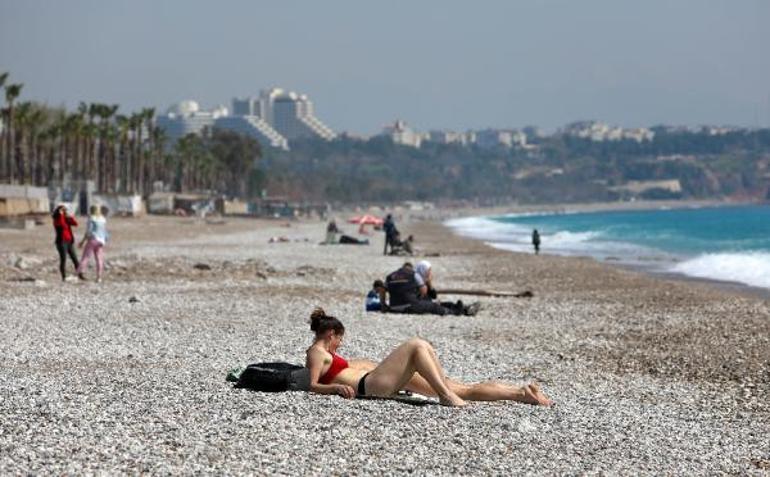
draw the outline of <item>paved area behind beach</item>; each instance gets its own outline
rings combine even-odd
[[[511,254],[454,236],[434,221],[403,223],[401,231],[414,234],[423,255],[431,255],[438,286],[535,292],[532,299],[482,298],[483,308],[476,317],[405,316],[363,312],[364,296],[372,281],[399,267],[404,258],[382,256],[382,235],[373,235],[371,246],[320,246],[326,225],[320,222],[290,223],[236,219],[205,221],[187,218],[112,219],[106,282],[59,282],[49,226],[29,231],[0,231],[0,473],[237,473],[313,475],[393,473],[442,474],[609,473],[764,474],[770,466],[770,308],[764,299],[725,291],[708,284],[658,280],[629,271],[613,269],[589,259]],[[343,320],[348,330],[343,350],[345,357],[383,358],[397,343],[417,334],[433,342],[449,376],[472,381],[493,378],[522,383],[537,380],[558,405],[550,409],[512,403],[475,403],[464,410],[298,393],[267,394],[234,389],[223,379],[229,368],[251,362],[277,360],[301,363],[312,338],[306,318],[317,304]],[[285,237],[290,241],[270,243],[270,237]]]

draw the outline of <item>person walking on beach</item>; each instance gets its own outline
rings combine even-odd
[[[396,227],[391,214],[387,214],[385,221],[383,223],[383,229],[385,233],[384,255],[388,255],[388,248],[391,247],[391,251],[399,233]]]
[[[55,244],[59,257],[59,268],[62,280],[65,281],[67,277],[66,272],[66,262],[68,254],[76,270],[80,265],[74,245],[74,235],[71,227],[78,227],[76,219],[70,214],[66,204],[58,204],[52,214],[53,225],[55,230]],[[78,273],[79,279],[85,279],[82,274]]]
[[[542,392],[536,382],[521,386],[495,381],[467,384],[447,378],[438,359],[437,354],[431,344],[421,338],[413,338],[401,344],[378,364],[367,360],[347,360],[335,352],[341,345],[346,329],[340,320],[325,313],[323,309],[317,307],[310,316],[310,328],[315,336],[313,343],[306,351],[306,365],[310,374],[310,392],[322,394],[335,394],[346,398],[363,397],[389,397],[401,390],[406,390],[437,397],[442,405],[458,407],[466,406],[466,401],[497,401],[509,400],[535,405],[550,406],[554,403]]]
[[[541,241],[539,233],[537,229],[534,229],[532,235],[532,242],[536,256],[537,255],[539,254],[540,245]]]
[[[104,248],[107,242],[108,234],[106,227],[106,219],[103,214],[101,206],[95,205],[90,207],[90,212],[84,236],[78,245],[81,247],[85,246],[83,253],[82,260],[77,270],[80,277],[84,277],[84,272],[87,268],[91,256],[94,256],[96,264],[96,279],[97,283],[101,282],[102,275],[104,270]]]

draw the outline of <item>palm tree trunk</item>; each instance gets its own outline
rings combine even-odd
[[[16,158],[15,147],[15,134],[13,122],[13,109],[11,105],[9,105],[8,126],[8,130],[7,134],[8,138],[7,155],[7,167],[9,182],[11,183],[15,183],[15,178],[16,174],[15,169],[15,162]]]

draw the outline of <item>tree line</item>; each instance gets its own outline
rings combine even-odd
[[[40,186],[58,185],[87,180],[94,181],[98,192],[149,195],[159,181],[168,189],[180,192],[205,190],[244,196],[262,185],[262,175],[256,168],[256,161],[261,154],[259,144],[254,140],[224,131],[206,131],[202,137],[189,135],[170,147],[165,132],[155,124],[155,108],[145,108],[124,115],[117,104],[81,102],[74,112],[31,101],[19,101],[24,84],[9,82],[9,73],[1,73],[0,77],[5,103],[0,112],[2,131],[0,138],[0,183],[25,184]]]
[[[363,141],[342,136],[332,141],[293,141],[291,151],[270,151],[262,161],[269,172],[270,188],[288,195],[300,192],[304,198],[349,202],[388,202],[404,200],[476,200],[482,203],[539,203],[612,201],[630,198],[633,194],[618,188],[630,181],[652,181],[678,179],[682,188],[681,192],[653,188],[637,195],[645,199],[717,199],[727,197],[770,199],[770,130],[740,130],[718,135],[687,131],[669,131],[659,128],[653,140],[640,142],[629,140],[600,142],[558,134],[533,139],[534,149],[512,148],[485,149],[472,145],[424,143],[420,149],[396,144],[382,136]]]

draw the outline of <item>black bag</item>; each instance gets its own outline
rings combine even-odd
[[[309,391],[310,385],[310,379],[309,370],[305,367],[282,362],[270,362],[264,363],[249,364],[241,374],[235,385],[236,388],[246,388],[259,391],[270,392],[299,391]]]

